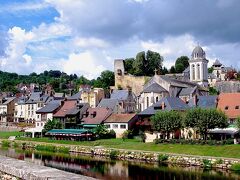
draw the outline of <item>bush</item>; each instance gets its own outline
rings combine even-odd
[[[69,147],[61,147],[63,146],[57,148],[57,152],[64,153],[69,153],[70,149]]]
[[[221,159],[217,159],[215,162],[215,164],[223,164],[224,161]]]
[[[206,168],[211,168],[212,166],[211,160],[205,159],[202,160],[203,164],[203,167]]]
[[[139,135],[141,139],[141,141],[145,143],[146,138],[146,134],[142,131],[141,132],[140,130]]]
[[[4,140],[2,142],[2,147],[10,147],[10,141]]]
[[[119,153],[119,151],[115,150],[111,150],[109,155],[110,157],[110,159],[117,159],[117,157]]]
[[[164,162],[168,160],[168,155],[163,154],[159,154],[158,157],[158,162]]]
[[[231,170],[236,171],[240,171],[240,163],[236,163],[231,166]]]
[[[35,148],[37,151],[44,151],[53,152],[57,152],[57,150],[56,146],[50,145],[36,145]]]

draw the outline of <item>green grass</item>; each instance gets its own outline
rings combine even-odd
[[[23,132],[19,132],[15,131],[11,132],[4,132],[0,131],[0,139],[7,139],[11,136],[23,136]]]
[[[200,145],[178,144],[165,144],[143,143],[139,141],[141,140],[133,139],[127,139],[124,141],[121,139],[107,139],[92,141],[87,141],[79,142],[75,141],[55,140],[50,140],[47,138],[37,138],[33,139],[29,138],[17,138],[20,140],[29,141],[44,142],[56,144],[81,145],[79,146],[102,146],[108,148],[127,149],[132,150],[153,151],[169,153],[186,154],[190,155],[209,156],[221,157],[236,158],[240,158],[240,145],[221,145],[215,146],[211,145]]]

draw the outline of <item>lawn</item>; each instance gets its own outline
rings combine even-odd
[[[56,140],[51,140],[47,138],[33,138],[35,139],[29,138],[17,137],[17,140],[28,141],[43,142],[57,144],[79,145],[82,146],[102,146],[108,148],[126,149],[133,150],[151,151],[171,153],[184,154],[192,155],[207,156],[223,157],[234,158],[240,158],[240,145],[212,145],[214,146],[206,145],[199,145],[177,144],[165,144],[143,143],[139,141],[141,140],[135,139],[128,139],[124,141],[121,139],[105,139],[93,141],[84,141],[80,142],[76,141]],[[6,139],[10,136],[21,136],[24,134],[21,132],[0,132],[0,139]]]
[[[23,132],[19,132],[15,131],[11,132],[4,132],[0,131],[0,139],[7,139],[11,136],[22,136],[23,134]]]
[[[54,140],[50,140],[47,138],[37,138],[33,139],[29,138],[18,138],[19,140],[30,141],[44,142],[58,144],[78,145],[85,146],[101,146],[109,148],[125,149],[134,150],[152,151],[161,152],[171,153],[184,154],[192,155],[207,156],[223,157],[234,158],[240,158],[240,145],[212,145],[214,146],[206,145],[199,145],[177,144],[161,144],[147,143],[143,143],[136,139],[129,139],[124,141],[121,139],[105,139],[93,141],[88,141],[78,142],[74,141]]]

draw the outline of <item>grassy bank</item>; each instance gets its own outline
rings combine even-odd
[[[12,131],[14,132],[4,132],[0,131],[0,139],[7,139],[11,136],[23,136],[24,133],[22,132]]]
[[[55,144],[71,145],[90,146],[100,146],[108,148],[112,148],[125,149],[134,150],[151,151],[171,153],[184,154],[192,155],[207,156],[223,157],[232,158],[240,158],[240,145],[201,145],[179,144],[165,144],[143,143],[139,141],[141,140],[135,139],[128,139],[124,141],[121,139],[105,139],[93,141],[87,141],[79,142],[75,141],[57,140],[51,140],[47,138],[24,138],[18,137],[17,140],[28,141],[41,142]],[[5,139],[9,137],[10,136],[18,136],[22,135],[22,133],[16,132],[0,132],[0,137],[1,139]]]
[[[200,145],[178,144],[161,144],[147,143],[143,143],[136,139],[128,139],[124,141],[121,139],[108,139],[92,141],[86,141],[82,142],[58,140],[50,140],[46,138],[37,138],[33,139],[29,138],[18,138],[19,140],[30,141],[43,142],[57,144],[79,145],[82,146],[100,146],[108,148],[114,148],[123,149],[136,150],[149,151],[164,152],[169,153],[186,154],[190,155],[209,156],[221,157],[234,158],[240,158],[240,145],[223,145],[215,146],[217,145],[212,146],[208,145]]]

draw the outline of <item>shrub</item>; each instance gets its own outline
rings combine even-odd
[[[56,146],[50,145],[36,145],[35,148],[36,150],[41,151],[56,152],[57,152],[57,150]]]
[[[70,149],[69,147],[61,147],[63,146],[57,148],[57,150],[58,152],[63,153],[69,153]]]
[[[109,155],[110,157],[110,159],[117,159],[117,157],[119,153],[119,151],[115,150],[111,150]]]
[[[223,160],[221,159],[217,159],[215,162],[215,164],[223,164]]]
[[[19,144],[15,142],[14,142],[13,146],[14,148],[18,148],[19,146]]]
[[[202,160],[203,164],[203,167],[206,168],[211,168],[212,166],[211,160],[205,159]]]
[[[143,143],[144,142],[145,143],[146,138],[146,134],[142,131],[141,132],[140,130],[139,135]]]
[[[133,132],[131,130],[127,130],[123,132],[122,138],[123,140],[128,139],[133,139]]]
[[[231,166],[231,170],[236,171],[240,171],[240,163],[236,163]]]
[[[2,142],[2,147],[10,147],[10,141],[4,140]]]
[[[164,162],[168,160],[168,155],[163,154],[159,154],[158,157],[158,162]]]

